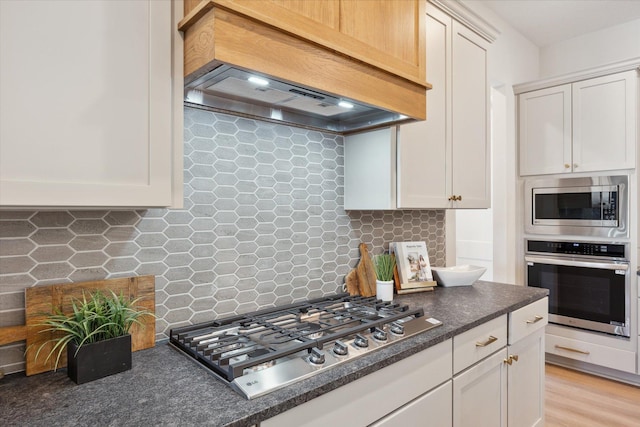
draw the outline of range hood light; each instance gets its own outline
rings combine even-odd
[[[401,114],[399,114],[398,118],[399,120],[403,120],[408,118],[408,116]]]
[[[337,105],[343,108],[350,109],[354,108],[354,105],[351,103],[344,101],[340,101]]]
[[[282,110],[272,108],[271,111],[270,118],[272,119],[279,120],[283,120]]]
[[[204,96],[203,92],[200,90],[195,89],[193,90],[189,90],[186,97],[186,101],[200,104],[203,102]]]
[[[248,81],[255,84],[259,86],[265,86],[269,85],[269,81],[263,78],[258,77],[254,76],[252,76],[248,78]]]

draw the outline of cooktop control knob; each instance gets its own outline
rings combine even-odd
[[[387,339],[387,333],[383,330],[379,328],[376,327],[374,330],[372,335],[375,340],[380,341],[386,341]]]
[[[390,330],[392,334],[397,335],[404,335],[404,327],[402,324],[396,323],[392,323],[390,326]]]
[[[362,335],[360,334],[356,334],[354,342],[354,345],[361,348],[367,348],[369,345],[368,339]]]
[[[337,340],[334,344],[333,351],[336,355],[341,356],[346,356],[348,353],[348,347],[346,344],[339,340]]]
[[[319,349],[315,347],[311,349],[311,352],[309,356],[309,361],[313,364],[320,365],[324,363],[325,363],[325,354]]]

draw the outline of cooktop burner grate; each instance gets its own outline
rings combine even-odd
[[[282,365],[299,365],[299,359],[304,359],[304,363],[317,370],[325,364],[326,347],[334,346],[330,356],[338,359],[328,364],[335,364],[408,336],[401,325],[424,316],[422,309],[411,309],[407,306],[391,302],[383,302],[373,297],[363,297],[341,294],[282,306],[170,330],[170,344],[192,357],[227,381],[237,383],[237,379],[278,365],[277,372],[284,369]],[[423,330],[441,324],[436,319],[429,323],[423,321],[418,329]],[[367,335],[371,335],[373,342],[370,347]],[[351,341],[352,350],[350,355],[348,345]],[[285,373],[285,378],[293,374]]]

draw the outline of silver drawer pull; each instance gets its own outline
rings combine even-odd
[[[544,319],[544,317],[537,315],[536,314],[533,320],[527,320],[526,322],[527,324],[531,324],[536,323]]]
[[[485,347],[497,341],[499,339],[493,336],[489,336],[486,341],[482,342],[476,342],[476,347]]]
[[[561,346],[559,345],[555,345],[555,348],[581,354],[588,355],[590,354],[590,352],[576,349],[568,347]]]

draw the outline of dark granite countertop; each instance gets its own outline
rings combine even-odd
[[[344,364],[262,397],[249,401],[232,391],[229,386],[169,346],[166,341],[158,342],[154,348],[133,353],[133,368],[129,371],[82,385],[76,385],[66,375],[66,369],[27,377],[23,373],[9,375],[0,381],[0,412],[3,426],[89,426],[188,425],[247,426],[268,418],[409,356],[501,315],[515,310],[544,297],[548,292],[542,289],[478,281],[474,286],[451,288],[438,288],[433,292],[395,296],[398,302],[406,303],[412,307],[422,307],[426,315],[442,321],[442,326]]]

